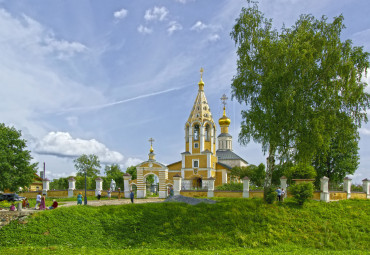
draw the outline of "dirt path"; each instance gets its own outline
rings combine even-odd
[[[93,200],[87,201],[87,205],[92,206],[114,205],[129,204],[131,203],[130,199],[114,199],[110,200]],[[146,203],[153,203],[160,202],[164,201],[164,199],[156,198],[148,198],[144,199],[135,199],[134,202],[135,204]],[[72,206],[77,205],[77,201],[62,201],[60,207],[68,206]]]

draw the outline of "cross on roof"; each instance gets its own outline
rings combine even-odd
[[[222,103],[224,106],[225,107],[226,106],[226,102],[228,98],[224,93],[222,97],[221,96]]]
[[[152,146],[152,144],[155,140],[152,138],[151,137],[148,141],[151,143],[151,148]]]
[[[200,70],[201,76],[201,80],[202,78],[202,77],[204,70],[202,67]]]

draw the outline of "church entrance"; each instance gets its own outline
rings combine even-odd
[[[196,178],[194,178],[192,183],[192,187],[196,189],[202,189],[202,179],[198,177]]]

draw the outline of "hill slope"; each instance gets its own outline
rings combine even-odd
[[[194,206],[178,203],[135,204],[131,205],[92,207],[87,206],[59,208],[55,210],[42,212],[32,215],[25,224],[13,222],[0,230],[0,246],[6,247],[29,246],[36,247],[61,246],[73,248],[82,247],[109,248],[146,248],[220,250],[236,248],[261,248],[279,246],[298,246],[304,248],[339,250],[358,250],[367,251],[370,240],[369,230],[370,214],[370,201],[355,201],[351,200],[338,202],[326,203],[311,201],[301,208],[289,202],[278,205],[268,205],[257,199],[221,199],[215,204],[201,204]]]

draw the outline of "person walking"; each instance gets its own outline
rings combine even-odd
[[[282,203],[283,202],[285,197],[285,191],[282,187],[281,198]]]
[[[37,205],[41,206],[40,205],[41,201],[41,193],[38,193],[36,197],[36,201],[35,210],[37,209]]]
[[[98,192],[97,197],[99,201],[101,198],[101,190],[98,190]]]
[[[132,203],[134,203],[134,193],[131,189],[130,198]]]
[[[83,197],[81,192],[80,192],[77,197],[77,205],[82,205],[82,199]]]
[[[276,189],[277,194],[277,198],[279,202],[281,201],[281,197],[282,191],[279,186],[277,190]]]
[[[121,190],[122,189],[118,188],[118,199],[122,198],[121,197]]]
[[[107,193],[108,194],[108,198],[111,199],[111,189],[109,189]]]

